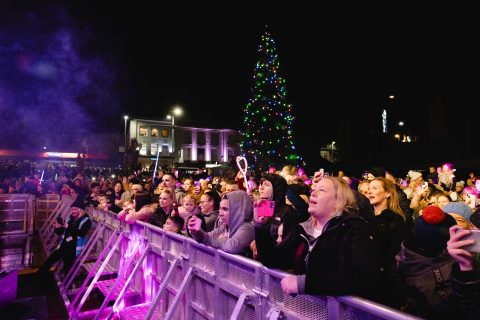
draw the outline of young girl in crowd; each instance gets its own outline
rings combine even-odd
[[[192,195],[188,194],[183,197],[182,202],[182,206],[179,207],[178,210],[179,215],[185,220],[191,215],[195,215],[200,213],[200,208],[197,206],[195,197]]]

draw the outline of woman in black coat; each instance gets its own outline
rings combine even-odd
[[[379,259],[375,244],[375,240],[370,223],[358,215],[358,207],[356,203],[354,194],[345,181],[332,177],[323,177],[315,186],[310,198],[309,211],[311,218],[302,224],[302,233],[301,237],[305,239],[308,253],[305,259],[305,273],[297,276],[288,276],[281,280],[282,289],[288,294],[304,293],[318,295],[356,295],[371,299],[376,298],[377,286],[377,281],[379,274]]]

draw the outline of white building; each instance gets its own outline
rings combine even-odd
[[[239,154],[239,134],[236,130],[224,128],[210,128],[183,126],[172,126],[172,122],[168,121],[144,119],[132,119],[129,124],[129,141],[135,137],[140,145],[139,153],[140,155],[139,160],[144,168],[149,168],[155,163],[158,151],[159,163],[160,166],[182,163],[184,164],[199,165],[210,163],[226,163],[232,160],[235,156]]]

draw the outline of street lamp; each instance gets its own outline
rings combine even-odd
[[[124,167],[124,171],[126,175],[127,173],[127,149],[128,145],[127,134],[127,125],[128,115],[124,115],[124,125],[125,123],[124,130]]]
[[[179,116],[183,114],[182,108],[178,107],[175,107],[172,111],[172,115],[167,115],[167,119],[172,121],[172,154],[173,152],[172,167],[175,162],[175,116]],[[157,161],[155,161],[155,168],[153,171],[153,177],[155,177],[155,173],[157,172],[158,158],[160,154],[160,148],[158,148],[157,153]]]
[[[172,152],[174,155],[174,159],[175,157],[175,145],[174,132],[175,120],[175,116],[180,116],[182,113],[183,112],[181,108],[179,107],[175,107],[172,112],[174,114],[172,115],[167,115],[167,119],[171,119],[172,123]]]
[[[332,157],[332,164],[334,161],[334,147],[335,141],[332,141],[331,145]]]

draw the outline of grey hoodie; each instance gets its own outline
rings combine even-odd
[[[255,239],[255,234],[254,227],[251,222],[252,212],[252,204],[250,198],[246,192],[242,190],[239,190],[228,193],[223,197],[229,200],[229,222],[228,226],[222,225],[207,233],[202,230],[198,231],[194,236],[196,241],[222,250],[226,252],[235,254],[240,253],[244,250],[249,248],[250,243]],[[228,237],[226,235],[228,231]]]

